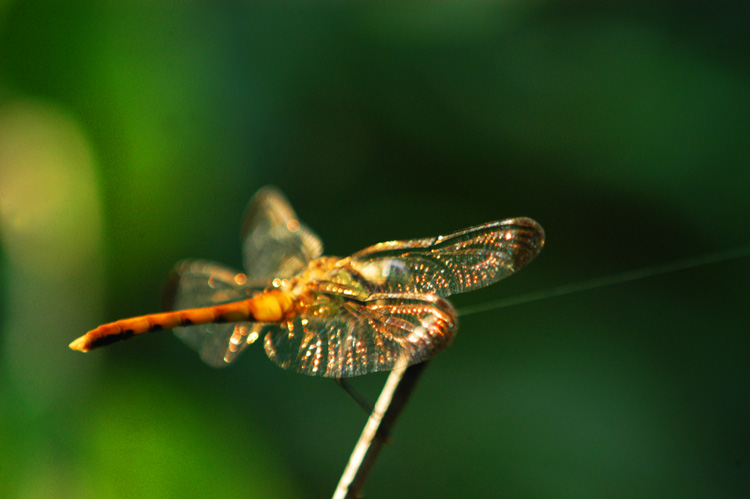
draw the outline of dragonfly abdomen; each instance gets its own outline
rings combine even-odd
[[[249,321],[269,323],[276,323],[286,319],[293,307],[293,298],[287,293],[277,290],[271,290],[246,300],[205,307],[166,312],[125,319],[102,325],[90,331],[70,344],[70,348],[84,352],[141,334],[184,326],[215,323]]]

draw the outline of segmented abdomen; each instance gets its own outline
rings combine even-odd
[[[270,290],[250,299],[213,306],[153,314],[120,320],[97,327],[71,343],[70,348],[84,352],[141,334],[181,326],[225,322],[253,321],[267,323],[275,323],[288,319],[288,314],[293,310],[293,299],[289,294],[278,290]]]

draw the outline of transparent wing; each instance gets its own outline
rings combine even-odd
[[[163,297],[162,307],[166,310],[177,310],[246,299],[262,288],[247,286],[247,275],[220,264],[203,260],[183,260],[176,264],[169,276]]]
[[[192,348],[197,351],[204,362],[213,367],[225,367],[234,361],[245,348],[268,330],[279,326],[247,322],[238,322],[234,323],[212,324],[173,328],[176,335]]]
[[[457,326],[456,312],[448,302],[434,295],[410,294],[375,294],[362,301],[343,297],[339,295],[319,293],[297,317],[268,333],[265,338],[265,349],[268,357],[282,368],[313,376],[346,377],[393,369],[401,365],[411,365],[427,360],[448,346],[453,339]]]
[[[289,278],[306,268],[308,262],[320,256],[323,249],[320,239],[308,228],[300,222],[290,204],[280,191],[272,187],[265,187],[256,193],[248,205],[242,228],[243,252],[243,261],[249,281],[253,283],[266,285],[274,278]]]
[[[178,263],[171,274],[165,291],[163,309],[168,310],[177,310],[211,305],[246,299],[256,293],[259,289],[247,286],[245,275],[216,263],[199,260],[185,260]],[[251,343],[270,326],[245,322],[237,323],[211,324],[174,328],[174,334],[199,353],[204,362],[215,367],[226,366],[236,358],[247,345]]]
[[[347,265],[331,274],[329,280],[349,285],[351,280],[355,279],[372,293],[431,293],[442,296],[474,290],[491,284],[512,274],[530,262],[542,249],[544,242],[544,231],[539,224],[529,218],[515,218],[473,227],[449,235],[432,238],[380,243],[360,251],[351,256]]]

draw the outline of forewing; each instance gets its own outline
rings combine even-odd
[[[427,360],[448,346],[453,339],[457,326],[456,312],[448,302],[434,295],[408,294],[374,294],[362,301],[321,293],[294,319],[271,331],[265,336],[265,349],[268,357],[282,368],[313,376],[346,377],[393,369],[402,365],[411,365]]]
[[[529,218],[515,218],[473,227],[449,235],[432,238],[380,243],[360,251],[351,256],[348,266],[358,274],[361,281],[366,282],[374,293],[431,293],[442,296],[474,290],[491,284],[512,274],[530,262],[542,249],[544,242],[544,231],[539,224]],[[343,278],[349,279],[348,273],[344,272]],[[335,281],[339,278],[334,275],[331,279]]]
[[[216,263],[199,260],[185,260],[177,264],[171,274],[164,297],[164,308],[168,310],[178,310],[212,305],[245,299],[251,296],[256,290],[246,285],[247,279],[245,275]],[[215,367],[222,367],[233,361],[243,349],[263,332],[263,325],[246,322],[239,323],[209,324],[174,328],[174,334],[198,352],[206,363]]]
[[[308,263],[322,254],[323,247],[321,241],[310,229],[300,222],[290,204],[280,191],[272,187],[265,187],[256,193],[247,207],[242,229],[244,267],[250,282],[267,285],[273,278],[289,278],[306,268]]]

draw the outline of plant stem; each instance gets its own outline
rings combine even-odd
[[[389,376],[348,462],[333,496],[333,499],[352,499],[361,497],[360,493],[384,443],[386,443],[389,435],[396,420],[405,406],[421,374],[428,362],[424,362],[406,368],[402,367],[393,370]]]

